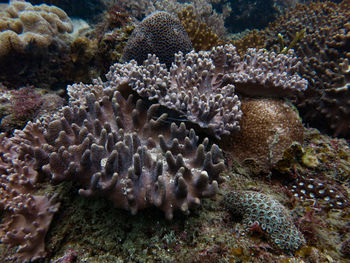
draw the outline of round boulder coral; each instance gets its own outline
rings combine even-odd
[[[268,168],[280,159],[285,149],[289,147],[294,142],[303,143],[303,126],[298,114],[294,107],[282,100],[278,99],[254,99],[250,98],[242,101],[241,109],[243,113],[241,121],[241,131],[225,137],[221,144],[224,149],[232,153],[233,157],[243,162],[246,158],[253,158],[264,168]]]
[[[160,11],[147,16],[134,30],[124,50],[123,60],[128,61],[134,59],[140,64],[147,59],[148,54],[155,54],[159,59],[161,63],[165,63],[169,69],[175,57],[175,53],[181,51],[186,54],[192,50],[192,46],[189,38],[184,28],[179,20],[168,12]]]

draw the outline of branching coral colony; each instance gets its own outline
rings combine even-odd
[[[24,129],[15,131],[14,136],[9,138],[1,134],[0,171],[0,208],[5,211],[1,232],[1,241],[11,246],[18,246],[16,257],[24,262],[44,256],[44,238],[53,214],[59,207],[54,198],[34,195],[38,178],[50,179],[54,182],[73,181],[80,187],[79,194],[83,196],[100,196],[109,199],[115,207],[127,210],[134,214],[147,207],[157,207],[164,211],[167,219],[173,218],[174,211],[179,210],[186,214],[200,204],[201,198],[214,196],[223,180],[220,174],[225,168],[221,149],[207,138],[201,139],[197,136],[194,129],[188,129],[182,121],[175,123],[173,119],[180,119],[193,124],[195,128],[206,127],[209,135],[220,135],[239,130],[240,100],[234,93],[236,84],[242,91],[246,85],[251,92],[254,82],[259,95],[264,88],[267,92],[285,96],[288,90],[291,94],[306,89],[306,82],[295,73],[296,62],[291,52],[286,55],[250,50],[242,60],[237,54],[233,45],[215,48],[208,52],[190,53],[185,56],[181,53],[175,55],[175,62],[169,70],[152,55],[141,67],[133,61],[125,64],[115,64],[107,75],[107,82],[96,79],[92,85],[76,84],[68,87],[69,105],[60,109],[56,114],[44,117],[34,123],[29,122]],[[252,63],[252,59],[263,63]],[[281,73],[277,78],[275,72]]]

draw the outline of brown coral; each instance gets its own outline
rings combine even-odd
[[[2,43],[0,51],[0,55],[3,56],[7,55],[11,52],[23,52],[25,47],[31,44],[37,45],[41,48],[45,48],[49,46],[54,39],[59,40],[60,34],[72,31],[73,26],[66,13],[62,10],[54,6],[49,6],[45,4],[38,6],[32,6],[30,3],[18,1],[14,1],[9,4],[9,6],[0,12],[0,43]]]
[[[244,56],[244,55],[249,47],[250,48],[261,49],[265,47],[266,36],[264,31],[253,30],[249,32],[246,35],[239,39],[235,40],[232,41],[232,44],[236,47],[237,51],[240,56]]]
[[[294,141],[301,143],[303,142],[303,126],[297,112],[293,107],[282,100],[276,99],[243,99],[241,108],[243,113],[242,119],[240,123],[241,127],[241,131],[225,137],[220,144],[224,150],[231,152],[234,157],[243,162],[246,158],[253,158],[260,164],[262,168],[269,168],[281,158],[285,149],[289,147]]]
[[[123,59],[126,61],[135,60],[140,64],[147,59],[149,53],[157,55],[161,63],[165,63],[169,68],[174,60],[174,54],[180,51],[186,53],[192,50],[192,46],[190,40],[180,21],[174,16],[166,12],[159,11],[148,16],[135,28],[124,50]]]
[[[202,22],[199,22],[197,18],[194,14],[193,6],[190,5],[185,8],[178,14],[179,18],[183,25],[191,41],[193,47],[195,51],[205,50],[209,50],[212,48],[223,44],[223,41],[219,39],[219,37],[214,33],[212,29]]]

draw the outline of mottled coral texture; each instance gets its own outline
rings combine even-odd
[[[233,214],[241,216],[243,225],[248,228],[257,226],[264,231],[272,244],[277,248],[292,252],[302,246],[305,241],[303,236],[295,226],[291,217],[285,207],[276,200],[269,196],[258,192],[248,191],[235,191],[225,195],[224,204]]]
[[[156,117],[158,105],[153,105],[149,108],[139,99],[133,105],[132,96],[125,100],[120,93],[108,90],[98,102],[92,94],[87,98],[88,108],[83,110],[76,107],[63,109],[63,116],[59,119],[50,123],[45,136],[46,140],[43,149],[48,152],[48,164],[43,166],[43,170],[52,176],[54,181],[69,180],[78,181],[82,188],[78,192],[85,196],[98,195],[106,196],[118,208],[129,210],[132,214],[136,214],[138,210],[153,206],[157,206],[165,212],[167,218],[171,220],[174,211],[179,209],[185,213],[189,213],[189,209],[199,205],[201,197],[212,196],[217,192],[217,181],[220,181],[220,173],[224,168],[220,149],[215,145],[209,147],[207,138],[198,147],[199,141],[193,130],[188,131],[183,123],[179,126],[173,123],[166,122],[166,114]]]
[[[150,104],[131,95],[124,98],[115,86],[105,88],[97,97],[85,85],[75,86],[77,93],[83,96],[76,100],[77,96],[71,96],[71,105],[61,109],[57,114],[45,117],[40,121],[30,123],[22,130],[17,130],[12,138],[7,138],[1,135],[0,170],[2,175],[0,179],[1,195],[0,207],[4,212],[4,218],[1,230],[3,234],[1,241],[11,246],[19,246],[16,254],[16,258],[27,261],[45,256],[44,239],[54,213],[58,207],[54,200],[44,196],[35,196],[38,178],[49,178],[56,183],[66,180],[73,181],[80,187],[79,194],[86,196],[101,196],[110,200],[115,207],[127,210],[134,214],[141,209],[155,206],[164,211],[167,219],[172,219],[175,210],[180,210],[186,214],[201,203],[199,199],[215,195],[222,180],[220,174],[225,168],[221,151],[218,146],[210,144],[208,139],[200,140],[193,129],[188,130],[184,123],[177,125],[166,119],[168,114],[159,112],[159,104]],[[95,91],[103,83],[97,83]]]
[[[242,95],[245,84],[254,95],[253,82],[256,89],[283,95],[300,91],[305,88],[305,81],[295,74],[296,63],[292,54],[282,55],[252,50],[242,59],[231,44],[204,52],[174,55],[175,61],[169,70],[152,54],[141,66],[134,62],[113,65],[104,82],[100,79],[94,80],[92,84],[75,84],[68,87],[69,104],[54,114],[48,115],[18,131],[10,138],[1,137],[2,142],[0,160],[2,196],[1,209],[5,211],[5,218],[1,230],[7,232],[3,241],[13,246],[21,245],[16,257],[28,259],[44,256],[43,240],[57,205],[52,198],[34,195],[38,177],[55,182],[73,181],[83,196],[99,196],[110,200],[114,206],[136,214],[139,210],[150,207],[157,207],[164,212],[167,219],[172,219],[175,211],[179,210],[186,214],[199,205],[201,199],[215,195],[223,179],[220,174],[225,168],[221,149],[206,138],[199,138],[193,129],[187,129],[186,124],[216,137],[238,130],[241,116],[240,101],[235,93],[235,85],[239,86]],[[272,77],[273,73],[281,73],[281,77]],[[26,248],[39,252],[29,253]],[[24,247],[27,254],[21,254]]]
[[[303,125],[297,112],[291,104],[279,99],[261,99],[252,98],[248,99],[243,99],[241,109],[244,114],[240,123],[241,129],[240,133],[234,133],[229,136],[225,136],[220,143],[223,149],[230,152],[234,158],[242,162],[246,159],[252,158],[264,169],[268,170],[282,158],[284,150],[290,146],[294,142],[303,143]]]
[[[349,137],[350,133],[350,83],[349,67],[350,37],[350,2],[346,0],[338,4],[327,2],[322,2],[303,4],[298,4],[295,9],[291,10],[271,24],[266,31],[267,37],[266,48],[281,51],[291,45],[297,34],[305,30],[304,37],[293,44],[293,49],[302,62],[302,65],[299,71],[302,77],[308,80],[309,84],[309,89],[298,97],[296,104],[299,109],[304,120],[314,126],[337,136]]]
[[[148,54],[155,54],[163,64],[164,62],[169,68],[174,59],[174,54],[180,51],[186,53],[192,50],[192,46],[189,37],[178,18],[164,11],[157,11],[148,16],[135,28],[126,45],[123,52],[123,60],[128,61],[132,59],[136,60],[141,65],[147,58]]]

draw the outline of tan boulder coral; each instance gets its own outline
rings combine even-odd
[[[241,110],[244,114],[240,123],[241,127],[241,131],[225,137],[220,144],[224,150],[231,152],[234,158],[243,161],[248,158],[252,158],[264,168],[268,168],[282,158],[284,150],[290,146],[294,142],[303,143],[303,126],[300,118],[297,112],[293,106],[280,99],[260,99],[251,98],[242,100]]]
[[[63,33],[72,32],[73,26],[71,21],[64,11],[54,6],[49,6],[45,4],[34,6],[24,1],[11,1],[7,7],[0,11],[0,57],[7,55],[12,51],[19,52],[23,52],[25,48],[31,45],[36,45],[41,48],[47,47],[54,41],[62,42],[61,37]]]

